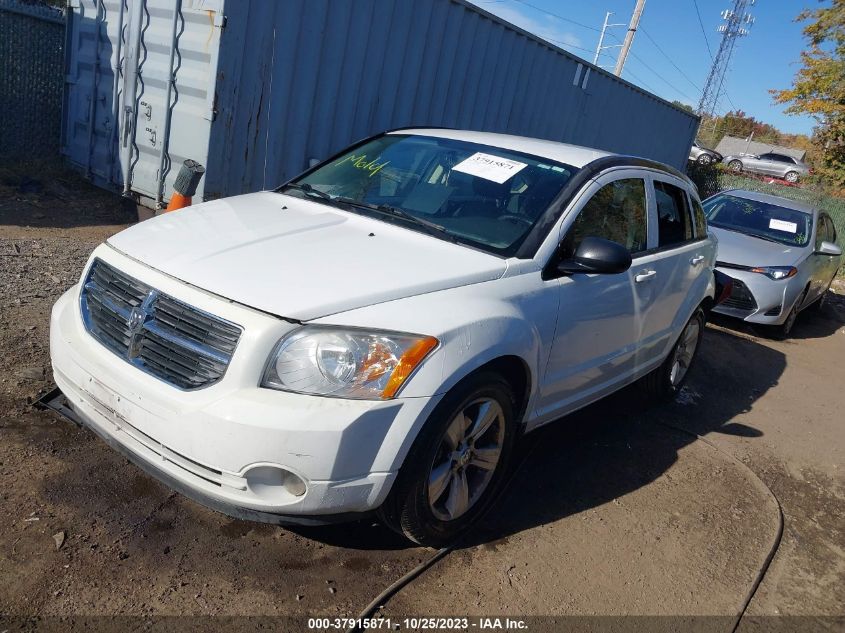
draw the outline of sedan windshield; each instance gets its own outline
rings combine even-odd
[[[719,228],[740,232],[758,238],[793,246],[804,246],[808,244],[812,230],[812,216],[808,213],[767,203],[726,194],[719,194],[703,202],[709,225]]]
[[[310,198],[390,221],[446,239],[464,243],[496,254],[509,255],[514,253],[528,233],[577,170],[571,166],[515,151],[446,138],[389,134],[365,143],[323,165],[287,186],[286,193]]]

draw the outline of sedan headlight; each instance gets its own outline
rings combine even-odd
[[[750,271],[752,272],[764,274],[774,280],[780,280],[789,278],[795,276],[798,272],[797,268],[788,266],[776,266],[774,267],[759,267],[751,268]]]
[[[394,397],[407,379],[439,342],[436,338],[411,334],[318,326],[304,326],[279,341],[270,358],[262,380],[262,386],[291,392],[358,399],[389,399]]]

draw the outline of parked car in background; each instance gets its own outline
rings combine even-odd
[[[811,170],[808,165],[792,157],[777,153],[768,153],[759,155],[746,154],[725,156],[722,162],[735,172],[741,172],[746,171],[754,173],[774,176],[785,180],[791,183],[796,183],[802,178],[810,174]]]
[[[55,379],[81,421],[147,471],[190,497],[232,516],[277,523],[318,523],[350,518],[378,509],[385,522],[418,543],[441,546],[469,527],[496,495],[518,437],[638,380],[654,396],[675,394],[684,382],[701,340],[706,308],[713,302],[715,249],[694,185],[681,172],[657,163],[544,140],[468,131],[416,129],[395,131],[362,141],[274,191],[216,200],[147,220],[114,236],[94,251],[78,284],[61,297],[51,313],[51,353]]]
[[[828,289],[842,262],[835,226],[829,215],[807,204],[761,193],[741,190],[729,190],[710,197],[703,204],[711,230],[719,240],[717,270],[732,278],[730,296],[714,307],[715,311],[753,323],[772,326],[776,334],[785,337],[789,335],[800,311],[811,306],[822,307]]]
[[[705,147],[699,144],[696,140],[692,145],[689,156],[689,161],[695,162],[701,165],[708,165],[722,161],[723,157],[722,155],[714,150]]]

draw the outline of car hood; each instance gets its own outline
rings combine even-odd
[[[108,239],[108,244],[125,254],[171,276],[221,296],[275,315],[298,320],[308,320],[373,304],[500,278],[508,267],[504,259],[382,221],[339,210],[326,205],[276,193],[262,192],[208,202],[144,221]]]
[[[718,249],[717,258],[718,262],[751,267],[795,265],[805,253],[804,248],[779,244],[733,231],[718,228],[711,225],[709,228],[718,239]]]

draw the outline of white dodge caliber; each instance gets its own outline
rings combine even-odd
[[[694,187],[681,173],[658,163],[555,142],[496,134],[436,129],[402,129],[364,140],[275,190],[212,201],[148,220],[117,234],[94,251],[78,283],[57,301],[51,318],[51,351],[55,380],[79,420],[146,471],[191,498],[231,516],[275,523],[325,523],[377,510],[385,522],[418,543],[435,546],[450,541],[481,515],[501,486],[517,437],[638,380],[653,395],[673,394],[682,385],[701,339],[706,310],[713,301],[715,248]]]

